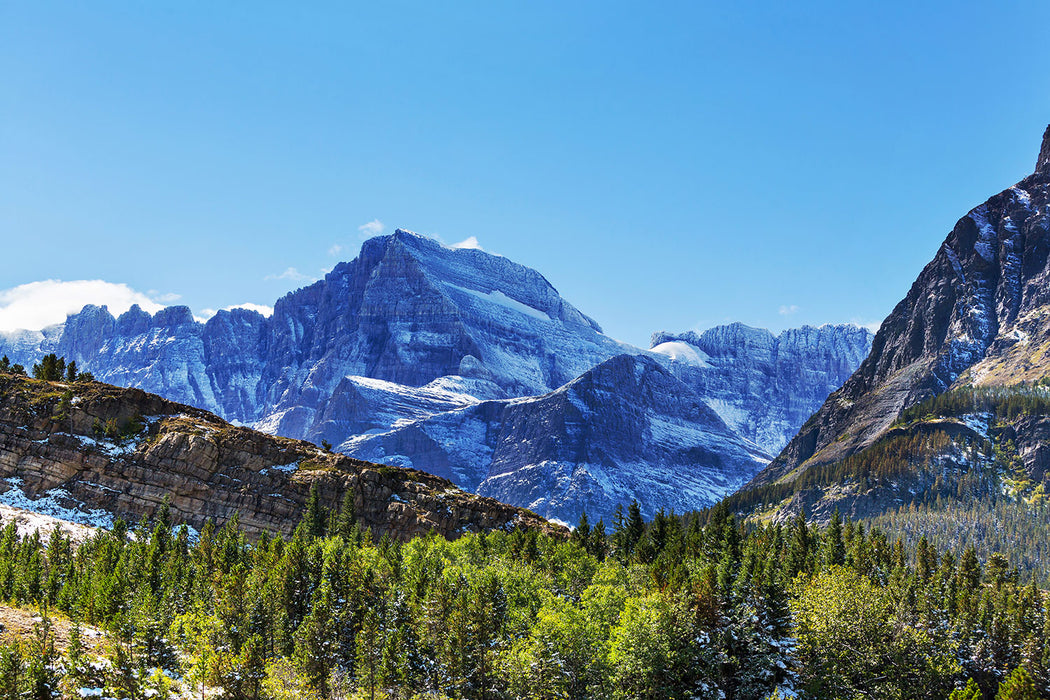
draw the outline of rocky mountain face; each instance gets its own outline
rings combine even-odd
[[[739,434],[772,454],[778,453],[832,392],[839,388],[869,353],[873,334],[866,329],[852,325],[829,325],[785,330],[778,337],[764,329],[752,328],[740,323],[715,327],[700,334],[693,332],[677,334],[663,332],[652,335],[651,350],[677,360],[670,367],[677,377],[687,384]]]
[[[976,207],[959,220],[930,263],[921,272],[904,299],[893,310],[874,338],[871,352],[858,369],[805,424],[775,461],[752,481],[752,487],[789,482],[806,471],[861,455],[888,436],[902,411],[950,389],[967,386],[1006,385],[1042,378],[1050,367],[1044,352],[1050,345],[1050,201],[1050,132],[1047,128],[1035,173]]]
[[[187,307],[169,307],[152,316],[135,306],[115,319],[105,308],[88,306],[61,325],[42,331],[0,335],[0,350],[27,367],[48,351],[64,356],[102,381],[144,389],[272,434],[334,445],[350,455],[414,466],[572,523],[585,507],[594,517],[638,496],[649,515],[659,508],[704,506],[752,476],[864,356],[871,336],[853,326],[796,329],[777,336],[736,324],[698,334],[658,334],[650,352],[611,340],[595,322],[566,302],[540,273],[481,250],[447,248],[430,239],[402,230],[365,242],[358,257],[333,269],[324,279],[280,298],[268,318],[248,309],[221,311],[205,323],[196,322]],[[633,365],[646,381],[617,383],[609,378]],[[682,428],[657,438],[645,432],[667,420]],[[636,434],[645,436],[629,446],[622,438]],[[570,436],[554,426],[578,426]],[[652,475],[638,465],[652,461]]]
[[[767,453],[729,428],[696,392],[650,356],[619,355],[603,363],[549,394],[523,399],[483,402],[461,409],[416,420],[384,433],[355,437],[340,446],[340,450],[360,458],[415,467],[445,476],[480,494],[524,505],[541,515],[574,523],[585,510],[591,518],[610,519],[618,505],[637,499],[644,515],[651,516],[660,508],[682,511],[713,504],[724,494],[733,491],[770,460]]]
[[[237,513],[246,533],[290,533],[299,521],[312,487],[317,486],[322,506],[337,511],[347,491],[351,492],[359,522],[376,533],[403,540],[432,531],[450,537],[469,531],[526,526],[557,533],[560,529],[524,510],[464,492],[446,480],[422,472],[372,464],[320,450],[310,443],[267,435],[230,424],[209,413],[134,389],[118,388],[94,382],[69,384],[51,383],[0,373],[0,476],[4,490],[0,502],[76,522],[108,526],[116,515],[133,521],[152,517],[167,499],[174,519],[199,530],[210,517],[221,523]]]

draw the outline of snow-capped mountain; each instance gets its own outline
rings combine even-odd
[[[852,325],[805,326],[786,330],[776,337],[767,330],[734,323],[713,328],[699,334],[692,332],[677,334],[662,332],[653,335],[650,350],[677,360],[669,366],[681,380],[690,386],[739,434],[775,456],[829,394],[841,386],[869,352],[873,336],[867,329]]]
[[[736,324],[700,334],[658,335],[650,352],[604,336],[597,323],[566,302],[541,274],[506,258],[473,249],[452,249],[419,235],[400,230],[365,242],[357,259],[337,265],[324,279],[278,299],[270,318],[245,308],[222,311],[200,324],[186,307],[167,307],[152,316],[135,306],[115,319],[104,307],[89,306],[45,331],[0,335],[0,350],[27,367],[48,351],[65,356],[104,382],[137,387],[276,434],[332,444],[353,455],[374,454],[451,478],[459,484],[571,521],[584,508],[607,514],[616,503],[638,497],[650,514],[660,507],[704,506],[751,476],[866,353],[869,337],[857,327],[805,328],[775,336]],[[609,380],[628,366],[639,375],[635,383]]]
[[[650,517],[660,508],[684,510],[710,505],[745,482],[771,459],[757,445],[740,437],[705,403],[704,399],[651,356],[622,354],[606,361],[553,392],[537,397],[484,402],[406,423],[384,433],[355,437],[340,446],[340,450],[357,458],[412,467],[440,475],[476,492],[509,503],[521,504],[546,517],[572,523],[585,511],[593,518],[609,518],[618,505],[638,499],[643,514]]]

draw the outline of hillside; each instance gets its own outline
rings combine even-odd
[[[811,519],[826,523],[835,511],[903,536],[913,543],[923,536],[956,553],[971,545],[983,556],[1010,551],[1024,569],[1044,579],[1048,550],[1044,543],[1050,516],[1046,495],[1050,488],[1050,364],[1045,355],[1050,343],[1050,281],[1048,214],[1050,203],[1050,166],[1041,154],[1037,172],[979,206],[958,222],[936,255],[878,331],[869,357],[805,424],[777,459],[725,503],[731,510],[758,519],[783,522],[803,512]],[[1041,152],[1050,149],[1049,128]]]
[[[290,533],[299,521],[312,490],[316,487],[321,507],[337,513],[348,495],[359,523],[377,533],[401,540],[432,531],[451,538],[464,532],[523,526],[554,532],[558,529],[527,511],[464,492],[446,480],[422,472],[368,463],[318,449],[310,443],[267,435],[230,424],[205,411],[177,404],[136,389],[120,388],[96,382],[58,383],[0,373],[0,477],[7,487],[0,500],[6,504],[56,515],[62,519],[109,527],[117,516],[130,521],[153,518],[166,502],[175,521],[200,530],[209,518],[221,523],[237,515],[246,533]]]

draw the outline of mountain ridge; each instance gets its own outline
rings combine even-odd
[[[704,496],[687,505],[672,488],[652,485],[635,453],[619,472],[604,460],[596,469],[593,454],[628,454],[619,443],[624,422],[681,410],[651,391],[636,395],[640,408],[619,400],[608,402],[619,415],[592,405],[585,414],[589,456],[572,463],[548,440],[546,457],[535,451],[535,441],[518,442],[516,450],[530,457],[513,458],[495,431],[503,413],[536,422],[525,432],[535,436],[551,419],[548,396],[619,356],[644,356],[660,364],[669,376],[652,380],[669,392],[693,397],[718,416],[693,411],[695,426],[680,433],[684,447],[712,434],[721,435],[721,450],[741,471],[732,477],[720,472],[712,458],[695,459],[693,472],[683,472],[682,458],[659,446],[661,473],[682,475],[689,483],[704,483],[704,470],[728,491],[766,462],[869,349],[870,335],[849,325],[787,331],[779,337],[740,325],[711,329],[701,338],[683,334],[677,345],[716,360],[710,371],[697,369],[685,357],[631,346],[603,335],[599,324],[566,301],[540,272],[480,250],[451,248],[401,229],[364,242],[357,258],[339,264],[321,280],[282,296],[269,318],[248,309],[224,310],[200,324],[186,307],[170,306],[152,315],[135,306],[115,318],[105,308],[89,306],[46,332],[18,335],[15,361],[30,365],[46,352],[56,352],[104,381],[143,388],[273,434],[335,445],[350,453],[368,443],[368,455],[424,466],[468,488],[478,488],[491,476],[515,488],[499,492],[523,505],[536,504],[537,483],[577,483],[597,473],[616,473],[617,486],[555,489],[546,497],[562,504],[546,514],[574,523],[585,501],[608,515],[613,494],[625,503],[637,495],[650,514],[662,507],[697,507],[722,494],[692,486],[684,491]],[[428,431],[446,434],[441,445],[425,435]],[[500,460],[479,457],[500,446]],[[656,490],[666,495],[664,504],[650,498]],[[513,463],[521,474],[511,477],[505,469]],[[578,493],[577,504],[564,500],[569,492]],[[564,401],[559,411],[576,410]],[[747,357],[760,348],[763,358]]]

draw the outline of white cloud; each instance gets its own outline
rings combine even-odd
[[[246,302],[225,307],[221,310],[229,311],[237,308],[256,311],[265,317],[271,316],[273,312],[273,307],[259,304],[249,303]],[[201,310],[199,314],[194,316],[196,321],[203,323],[210,319],[217,313],[216,309],[207,308]]]
[[[64,282],[60,280],[43,280],[0,291],[0,332],[20,329],[39,330],[47,326],[63,322],[68,314],[78,312],[87,304],[106,306],[113,315],[119,315],[135,304],[151,314],[163,308],[164,304],[123,284],[112,283],[101,280],[81,280]]]
[[[850,323],[867,329],[874,334],[877,333],[882,324],[882,321],[867,321],[855,318],[850,320]]]
[[[263,279],[267,281],[274,280],[308,281],[312,281],[315,279],[307,275],[300,272],[294,267],[288,267],[286,270],[279,274],[273,275],[268,275]]]
[[[799,307],[793,304],[791,305],[783,305],[779,307],[778,313],[783,316],[792,315],[799,311]]]
[[[156,290],[150,290],[146,293],[152,300],[160,304],[169,305],[174,303],[182,298],[182,295],[175,293],[161,293]]]
[[[343,249],[342,245],[338,244],[333,244],[328,251],[328,256],[335,256],[340,254]]]
[[[385,226],[378,218],[371,221],[358,227],[359,232],[363,235],[369,237],[381,235],[385,230]]]
[[[462,241],[451,245],[450,247],[454,249],[471,249],[484,250],[479,244],[476,236],[470,236]]]

